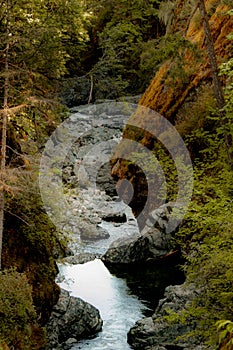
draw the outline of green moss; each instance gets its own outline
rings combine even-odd
[[[14,197],[7,197],[3,243],[2,265],[4,269],[14,267],[19,272],[25,274],[32,289],[31,294],[39,323],[42,327],[49,318],[53,306],[58,300],[60,289],[55,283],[55,278],[58,272],[57,266],[53,256],[54,248],[58,238],[57,237],[55,228],[48,218],[43,208],[43,206],[37,186],[36,175],[35,171],[27,172],[23,171],[21,172],[17,171],[17,188],[14,192]],[[38,326],[36,341],[39,344],[44,342],[44,334],[41,328]],[[40,347],[35,345],[33,349],[39,349]],[[18,349],[26,349],[23,346]]]
[[[21,274],[12,269],[7,271],[1,271],[0,276],[0,343],[7,343],[8,345],[23,349],[30,349],[30,325],[35,321],[36,317],[35,309],[34,309],[32,301],[31,288],[27,279],[26,274]]]

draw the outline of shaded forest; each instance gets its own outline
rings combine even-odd
[[[217,349],[228,350],[233,348],[233,217],[232,213],[233,97],[233,5],[231,0],[186,0],[127,0],[45,1],[3,0],[0,4],[0,96],[1,110],[0,233],[0,349],[44,349],[46,342],[44,327],[59,296],[59,288],[55,282],[57,271],[56,256],[66,254],[66,242],[47,217],[40,195],[37,180],[40,158],[46,141],[55,129],[69,114],[69,108],[77,105],[117,99],[123,97],[141,95],[139,104],[159,112],[174,125],[182,137],[190,153],[195,173],[195,180],[193,196],[189,209],[174,240],[174,249],[179,249],[186,261],[184,269],[188,280],[201,288],[201,294],[182,315],[169,314],[170,321],[179,318],[186,322],[196,322],[196,336]],[[163,165],[169,188],[169,200],[173,200],[176,177],[174,167],[167,152],[148,134],[139,134],[127,126],[122,136],[141,143],[153,151]],[[129,179],[134,186],[135,173],[122,158],[119,150],[117,167],[114,163],[113,177]],[[137,196],[140,203],[140,185],[143,189],[143,177],[137,172]],[[141,114],[133,116],[142,129],[146,122]],[[213,45],[212,58],[214,52],[215,69],[211,60],[211,40]],[[204,23],[210,28],[210,41]],[[133,208],[136,216],[140,208]],[[201,12],[203,3],[206,13]]]

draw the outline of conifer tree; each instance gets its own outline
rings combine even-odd
[[[1,141],[0,178],[0,254],[1,256],[4,213],[4,191],[7,187],[5,183],[7,179],[5,172],[7,151],[9,147],[6,142],[8,130],[7,123],[9,115],[12,122],[27,134],[31,135],[38,124],[46,133],[54,127],[55,112],[58,104],[55,100],[57,86],[62,76],[67,73],[67,62],[74,53],[70,42],[75,41],[77,49],[84,44],[88,37],[84,27],[85,17],[83,3],[76,0],[69,1],[59,0],[48,2],[33,0],[29,2],[18,0],[2,0],[0,8],[0,32],[1,36],[0,49],[1,56],[0,63],[0,93]]]
[[[224,107],[225,105],[225,101],[223,92],[221,84],[218,73],[218,68],[216,56],[214,46],[213,40],[209,23],[208,16],[204,0],[198,0],[198,4],[203,24],[203,27],[206,41],[207,49],[208,56],[211,69],[212,76],[217,105],[221,119],[221,124],[223,125],[228,122],[225,117]],[[232,155],[230,150],[232,146],[231,136],[225,131],[224,138],[227,150],[229,164],[232,168],[233,164]]]
[[[6,173],[5,175],[6,161],[7,131],[8,109],[8,105],[9,83],[9,58],[10,36],[10,0],[6,0],[6,36],[5,59],[4,92],[3,102],[2,121],[2,127],[1,150],[1,156],[0,175],[1,173],[0,179],[1,183],[0,194],[0,270],[1,268],[2,242],[3,238],[4,215],[5,199],[4,186],[5,188],[5,179]]]

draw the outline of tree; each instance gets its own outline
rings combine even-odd
[[[77,52],[84,44],[88,40],[88,36],[84,26],[86,20],[83,2],[73,0],[68,2],[64,0],[56,0],[47,2],[35,0],[28,2],[20,0],[16,0],[10,4],[10,12],[11,14],[9,26],[10,30],[9,47],[9,95],[8,102],[9,110],[17,114],[17,122],[22,129],[26,125],[27,132],[31,133],[31,130],[35,129],[35,124],[39,125],[45,132],[55,127],[55,116],[58,105],[55,100],[61,77],[68,73],[68,66],[74,55],[77,57]],[[6,14],[7,10],[6,1],[2,1],[0,12],[1,27],[0,32],[3,40],[0,44],[0,50],[4,54],[6,45]],[[0,60],[0,80],[2,83],[4,79],[3,70],[3,60]],[[3,97],[3,91],[0,87],[0,92]]]
[[[38,0],[33,0],[29,2],[21,0],[2,0],[0,10],[0,32],[2,39],[0,43],[0,51],[2,55],[0,62],[0,99],[2,106],[0,113],[2,120],[1,160],[0,179],[1,184],[0,191],[0,256],[2,248],[2,238],[4,215],[4,192],[7,188],[6,183],[6,158],[9,147],[7,143],[7,133],[9,129],[7,122],[9,116],[17,131],[27,137],[37,139],[38,144],[43,142],[41,135],[46,136],[56,127],[58,111],[61,107],[56,97],[59,81],[68,71],[67,66],[69,61],[76,52],[70,42],[75,42],[76,51],[89,39],[84,26],[85,20],[84,3],[74,0],[68,2],[64,0],[57,0],[46,2]]]
[[[8,105],[9,83],[9,59],[10,37],[10,0],[7,0],[6,4],[7,8],[6,17],[6,36],[5,59],[5,66],[4,89],[3,111],[2,116],[2,130],[1,151],[1,155],[0,178],[1,183],[0,196],[0,270],[1,268],[2,243],[3,237],[3,227],[4,217],[5,197],[4,190],[5,184],[6,152],[6,141],[7,131],[8,109]]]
[[[198,2],[200,13],[202,19],[207,48],[207,51],[211,69],[212,75],[215,94],[222,125],[226,124],[225,112],[224,111],[225,101],[223,92],[221,84],[218,73],[218,68],[214,45],[210,27],[208,19],[208,15],[206,9],[204,0],[198,0]],[[231,137],[226,131],[224,137],[227,150],[229,164],[232,168],[233,164],[232,155],[230,150],[232,146],[232,142]]]
[[[137,93],[143,91],[145,75],[140,74],[140,56],[143,49],[143,43],[153,38],[157,38],[162,30],[157,14],[157,9],[161,0],[147,0],[146,2],[141,0],[136,0],[104,1],[103,0],[96,2],[87,2],[89,5],[89,11],[93,13],[91,31],[91,36],[95,42],[96,46],[94,55],[98,58],[98,62],[93,65],[91,70],[95,83],[96,98],[114,98],[129,93]],[[145,83],[148,84],[147,78]]]

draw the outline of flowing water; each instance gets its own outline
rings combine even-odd
[[[145,316],[151,315],[159,300],[163,296],[164,289],[167,285],[182,282],[183,276],[174,262],[163,264],[152,264],[145,268],[145,266],[129,267],[122,269],[117,268],[110,272],[100,259],[96,259],[84,264],[73,265],[67,264],[59,264],[60,275],[58,279],[63,281],[58,284],[69,292],[74,296],[79,297],[93,305],[99,310],[103,321],[103,330],[94,337],[90,339],[82,340],[72,347],[72,350],[127,350],[132,349],[127,342],[127,334],[129,330],[135,323],[138,320]],[[134,225],[131,217],[131,221],[117,226],[112,223],[104,222],[103,227],[109,231],[111,237],[107,240],[102,240],[94,242],[87,242],[80,248],[84,252],[99,253],[103,254],[114,239],[124,235],[127,229],[132,230]]]
[[[59,285],[70,292],[74,296],[79,297],[93,305],[99,310],[103,321],[103,330],[92,338],[80,341],[73,346],[71,350],[127,350],[132,349],[127,342],[127,333],[137,320],[145,316],[151,315],[159,300],[163,295],[164,289],[167,285],[181,283],[183,279],[175,261],[170,264],[152,264],[146,267],[139,266],[122,269],[108,270],[101,260],[97,259],[86,263],[77,265],[59,264],[60,275],[58,277]],[[94,253],[102,255],[106,252],[112,242],[119,238],[135,235],[135,237],[140,235],[136,221],[132,214],[131,209],[127,206],[119,208],[122,204],[116,201],[112,204],[97,192],[88,189],[76,192],[74,197],[67,198],[72,212],[71,217],[75,219],[73,223],[69,221],[68,231],[73,229],[76,236],[75,228],[78,224],[79,218],[76,214],[82,215],[85,219],[89,219],[100,212],[108,212],[109,206],[112,212],[123,211],[127,216],[127,223],[117,224],[102,221],[101,226],[109,232],[111,238],[92,242],[81,242],[79,237],[75,247],[74,253]],[[78,108],[76,114],[71,115],[70,121],[72,130],[77,124],[79,133],[89,128],[95,136],[93,123],[100,125],[104,124],[106,129],[106,117],[108,128],[115,125],[119,129],[117,136],[113,135],[113,139],[121,135],[121,127],[128,118],[123,112],[125,108],[123,103],[123,109],[116,113],[117,106],[113,106],[113,113],[108,107],[105,113],[95,112],[104,107],[97,106]],[[98,153],[95,144],[90,144],[95,155],[94,159],[98,159],[96,152],[100,155],[106,155],[102,150]],[[75,159],[81,157],[79,147],[76,151]],[[102,137],[106,144],[106,130],[104,130]],[[103,164],[107,162],[105,158],[101,159]],[[101,141],[97,137],[96,144]]]
[[[148,308],[145,303],[136,296],[128,287],[126,278],[120,278],[110,273],[100,259],[81,264],[74,265],[66,264],[59,264],[60,273],[57,280],[64,280],[59,283],[60,287],[69,291],[72,296],[79,297],[96,307],[100,312],[103,323],[103,330],[91,339],[81,340],[71,350],[83,349],[81,350],[127,350],[131,348],[127,341],[127,333],[137,320],[143,317],[143,314]],[[96,253],[101,254],[105,253],[112,242],[120,237],[134,234],[139,235],[136,221],[133,217],[130,207],[124,209],[128,219],[126,223],[118,224],[114,224],[110,222],[102,222],[101,226],[107,230],[110,235],[109,239],[90,242],[79,243],[78,251],[90,253]]]
[[[131,348],[127,343],[127,333],[137,320],[143,317],[142,311],[146,308],[136,296],[132,295],[124,279],[118,278],[112,275],[100,260],[97,259],[82,265],[64,266],[60,267],[61,271],[69,280],[60,284],[63,288],[70,290],[73,296],[79,297],[95,306],[100,312],[103,322],[103,331],[98,334],[94,339],[85,340],[81,341],[71,349],[75,350],[79,349],[86,350],[90,349],[95,350],[126,350]]]

